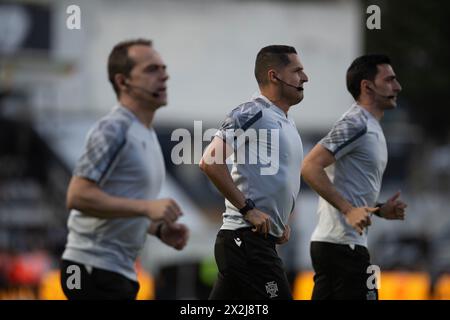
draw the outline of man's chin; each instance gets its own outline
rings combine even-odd
[[[153,108],[156,110],[163,107],[167,106],[167,101],[159,101],[155,104],[154,104]]]
[[[386,110],[395,109],[397,106],[397,101],[394,99],[389,99],[389,101],[385,101],[384,104],[384,109]]]
[[[387,107],[387,109],[395,109],[397,106],[397,102],[393,101],[395,102],[390,103]]]
[[[300,92],[299,96],[295,99],[296,100],[292,102],[294,102],[293,105],[299,104],[304,98],[303,92]]]
[[[300,94],[300,96],[296,101],[294,104],[300,104],[298,103],[302,102],[303,98],[303,94],[304,93]]]

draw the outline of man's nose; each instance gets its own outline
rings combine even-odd
[[[398,92],[402,91],[402,87],[398,81],[396,81],[396,86],[395,90]]]
[[[304,73],[302,78],[302,82],[308,82],[309,80],[308,76]]]

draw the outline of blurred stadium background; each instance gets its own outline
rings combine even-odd
[[[345,87],[345,71],[355,57],[366,52],[384,52],[392,57],[395,70],[403,87],[397,110],[387,113],[383,122],[389,150],[389,162],[384,178],[383,199],[400,189],[409,206],[406,222],[388,222],[377,219],[370,231],[370,248],[373,262],[382,268],[380,299],[450,299],[450,211],[447,204],[450,193],[450,75],[450,25],[448,21],[450,6],[448,1],[388,1],[342,0],[338,1],[182,0],[99,0],[23,1],[0,1],[0,299],[62,299],[57,270],[67,233],[66,226],[65,192],[74,163],[80,155],[88,128],[116,102],[107,79],[106,66],[107,55],[115,43],[128,38],[144,37],[152,39],[168,65],[169,75],[169,105],[158,112],[155,125],[165,154],[168,177],[163,193],[179,201],[185,213],[183,220],[191,229],[191,240],[184,251],[177,252],[149,237],[138,264],[141,286],[140,299],[203,299],[207,297],[217,272],[213,256],[215,234],[220,226],[223,200],[194,164],[175,165],[170,161],[171,149],[178,141],[171,141],[171,133],[177,128],[185,128],[193,133],[194,121],[202,120],[203,129],[218,128],[227,111],[249,98],[257,89],[253,74],[253,63],[258,50],[269,43],[289,44],[296,47],[310,80],[305,86],[305,100],[291,111],[303,139],[306,153],[353,102]],[[293,233],[290,242],[279,250],[285,261],[296,299],[310,299],[312,284],[309,239],[316,222],[316,195],[303,183],[296,214],[292,222]],[[66,29],[67,7],[76,3],[81,9],[81,30]],[[368,30],[366,9],[372,3],[381,8],[381,30]]]

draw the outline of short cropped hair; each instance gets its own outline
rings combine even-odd
[[[263,48],[258,52],[255,63],[255,70],[254,70],[256,79],[259,85],[263,85],[267,84],[269,80],[267,74],[268,71],[273,68],[278,69],[287,66],[290,62],[288,55],[293,53],[298,54],[294,47],[285,45],[271,45]]]
[[[128,49],[132,46],[137,45],[142,45],[152,47],[152,41],[150,40],[138,38],[140,39],[136,39],[128,40],[116,44],[109,55],[108,62],[108,76],[111,83],[118,99],[120,96],[120,92],[118,87],[114,79],[116,74],[122,74],[128,77],[131,71],[135,65],[135,61],[129,57],[128,53]]]
[[[347,88],[348,90],[355,100],[358,100],[361,93],[361,80],[368,80],[373,81],[375,78],[378,71],[377,66],[383,64],[391,64],[391,60],[387,55],[381,54],[368,54],[359,57],[355,59],[347,70],[346,79]]]

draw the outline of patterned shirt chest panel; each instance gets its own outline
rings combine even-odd
[[[122,153],[116,168],[114,177],[111,178],[125,183],[131,197],[145,199],[152,199],[157,197],[161,189],[165,176],[165,167],[162,152],[158,140],[154,131],[139,127],[139,125],[135,124],[129,128],[127,136],[127,143]]]

